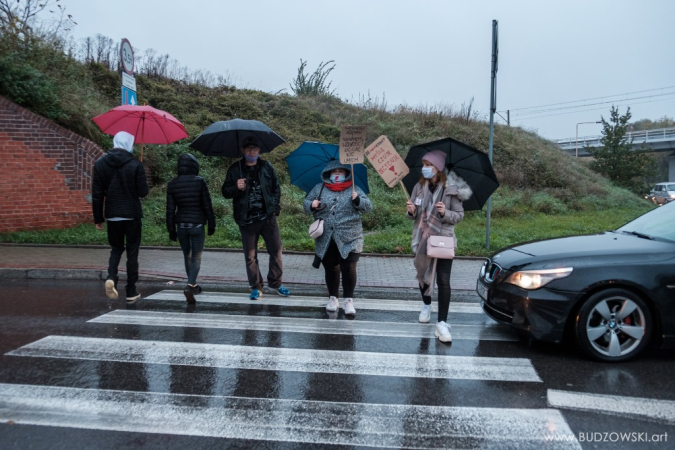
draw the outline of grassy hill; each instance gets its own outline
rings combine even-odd
[[[261,120],[286,139],[286,143],[263,157],[274,163],[282,182],[282,212],[280,222],[285,249],[313,250],[313,243],[305,231],[312,219],[302,211],[303,192],[290,184],[285,157],[305,140],[338,143],[341,125],[366,125],[368,143],[384,133],[404,158],[410,146],[446,137],[452,137],[484,151],[488,148],[488,124],[461,116],[449,110],[401,106],[387,109],[365,102],[359,105],[350,104],[330,95],[296,96],[241,89],[223,84],[215,87],[187,83],[164,77],[137,75],[138,101],[166,111],[183,122],[191,137],[170,146],[145,146],[144,159],[151,169],[154,187],[145,202],[144,245],[177,245],[168,240],[164,222],[165,183],[174,177],[177,157],[184,152],[193,153],[200,160],[202,176],[208,181],[218,220],[216,235],[207,239],[207,247],[240,248],[239,231],[231,216],[231,203],[221,197],[220,188],[231,159],[206,157],[189,148],[189,144],[202,130],[215,121],[237,118]],[[599,231],[616,227],[649,209],[650,205],[631,192],[615,187],[607,180],[589,169],[583,160],[573,158],[557,149],[553,143],[520,128],[496,125],[494,140],[494,164],[501,186],[493,197],[491,250],[529,239]],[[100,132],[91,118],[119,104],[120,74],[99,63],[83,63],[70,56],[63,41],[32,37],[20,40],[6,34],[0,36],[0,94],[108,148],[112,145],[112,138]],[[366,239],[366,252],[410,253],[411,224],[405,217],[405,199],[399,188],[389,189],[372,170],[369,178],[374,209],[363,217]],[[107,244],[104,233],[96,232],[90,223],[71,230],[8,233],[0,236],[0,242],[85,243]],[[465,221],[457,227],[460,255],[485,255],[485,211],[466,213]]]

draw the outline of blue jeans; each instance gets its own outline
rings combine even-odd
[[[183,228],[179,225],[177,229],[177,237],[184,255],[184,260],[185,268],[188,278],[188,284],[195,285],[200,269],[203,250],[205,239],[205,231],[203,225],[187,228]]]

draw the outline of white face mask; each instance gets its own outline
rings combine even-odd
[[[332,174],[330,178],[334,183],[340,183],[345,181],[345,175],[343,174]]]
[[[432,167],[422,167],[422,169],[421,169],[423,177],[427,179],[431,179],[435,174]]]

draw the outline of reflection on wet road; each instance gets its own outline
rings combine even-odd
[[[655,435],[670,432],[675,440],[675,392],[672,379],[673,353],[655,351],[632,363],[608,365],[585,361],[569,348],[523,342],[482,314],[477,303],[453,303],[451,310],[453,345],[442,344],[434,338],[434,325],[416,323],[418,302],[380,299],[356,300],[357,318],[348,321],[341,312],[328,316],[319,297],[272,297],[251,303],[244,294],[204,292],[195,307],[184,304],[182,292],[146,287],[147,297],[131,308],[102,296],[100,283],[0,281],[6,300],[0,304],[0,448],[53,448],[54,442],[69,448],[123,448],[131,445],[170,448],[198,447],[314,448],[318,445],[347,447],[446,448],[634,448],[635,442],[588,442],[588,433],[627,430]]]

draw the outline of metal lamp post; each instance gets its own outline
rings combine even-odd
[[[577,123],[576,125],[576,129],[575,148],[575,155],[578,159],[578,125],[583,124],[599,124],[603,122],[599,121],[596,121],[594,122],[585,122]]]

